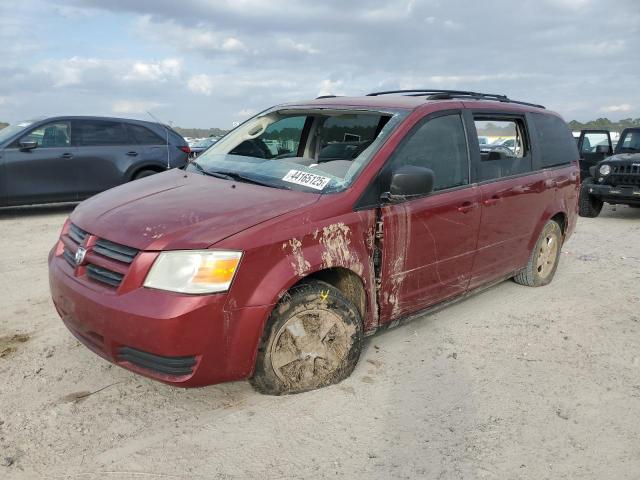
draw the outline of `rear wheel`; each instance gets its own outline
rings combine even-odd
[[[555,274],[559,260],[562,243],[562,233],[559,224],[552,220],[545,225],[535,246],[531,253],[526,267],[514,277],[514,281],[522,285],[535,287],[547,285],[553,278]]]
[[[349,376],[357,363],[361,349],[363,335],[362,322],[358,311],[353,304],[346,299],[338,289],[324,282],[314,281],[296,287],[274,308],[265,332],[265,337],[260,346],[254,374],[250,381],[254,388],[263,393],[275,395],[298,393],[338,383]]]
[[[589,194],[589,187],[593,184],[593,180],[587,177],[581,185],[579,197],[579,215],[583,217],[594,218],[600,214],[603,206],[603,201]]]
[[[136,173],[136,174],[133,179],[136,180],[150,176],[155,174],[159,172],[152,170],[148,169],[144,169]]]

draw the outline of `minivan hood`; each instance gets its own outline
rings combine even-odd
[[[143,250],[166,250],[206,248],[232,235],[258,224],[289,212],[313,204],[320,198],[319,194],[292,191],[209,177],[176,169],[122,185],[97,195],[81,203],[71,215],[71,221],[81,228],[101,238]]]

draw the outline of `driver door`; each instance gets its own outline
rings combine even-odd
[[[36,127],[4,150],[2,157],[6,179],[7,204],[12,205],[72,201],[78,200],[77,191],[77,178],[74,165],[74,159],[77,149],[71,144],[71,125],[69,121],[56,121]],[[37,142],[37,147],[30,149],[20,148],[20,142]]]
[[[430,168],[434,173],[434,191],[428,195],[381,207],[382,225],[382,265],[380,273],[379,305],[381,323],[392,321],[464,293],[468,287],[476,251],[480,221],[480,193],[477,185],[469,185],[469,159],[466,135],[461,116],[457,111],[425,118],[409,133],[393,154],[385,170],[390,174],[403,165],[412,165]]]

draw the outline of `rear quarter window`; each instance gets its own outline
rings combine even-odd
[[[166,145],[166,139],[161,138],[156,134],[147,128],[143,126],[131,124],[127,124],[130,135],[137,144],[144,145]]]
[[[545,168],[566,165],[579,158],[579,155],[576,143],[568,126],[562,119],[553,115],[546,114],[532,113],[531,116],[536,129],[540,155],[540,164],[541,168]]]

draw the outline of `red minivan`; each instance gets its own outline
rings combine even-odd
[[[526,286],[543,286],[553,279],[562,246],[576,226],[579,182],[578,151],[566,123],[556,114],[536,105],[510,100],[505,96],[446,90],[381,91],[364,97],[323,97],[311,101],[277,106],[260,113],[229,133],[184,170],[176,169],[115,188],[84,201],[72,212],[48,258],[52,299],[67,328],[86,346],[108,360],[130,370],[173,385],[191,387],[249,378],[254,387],[265,394],[297,393],[338,382],[350,374],[358,361],[364,337],[509,278]],[[490,143],[479,144],[478,137],[487,137]]]

